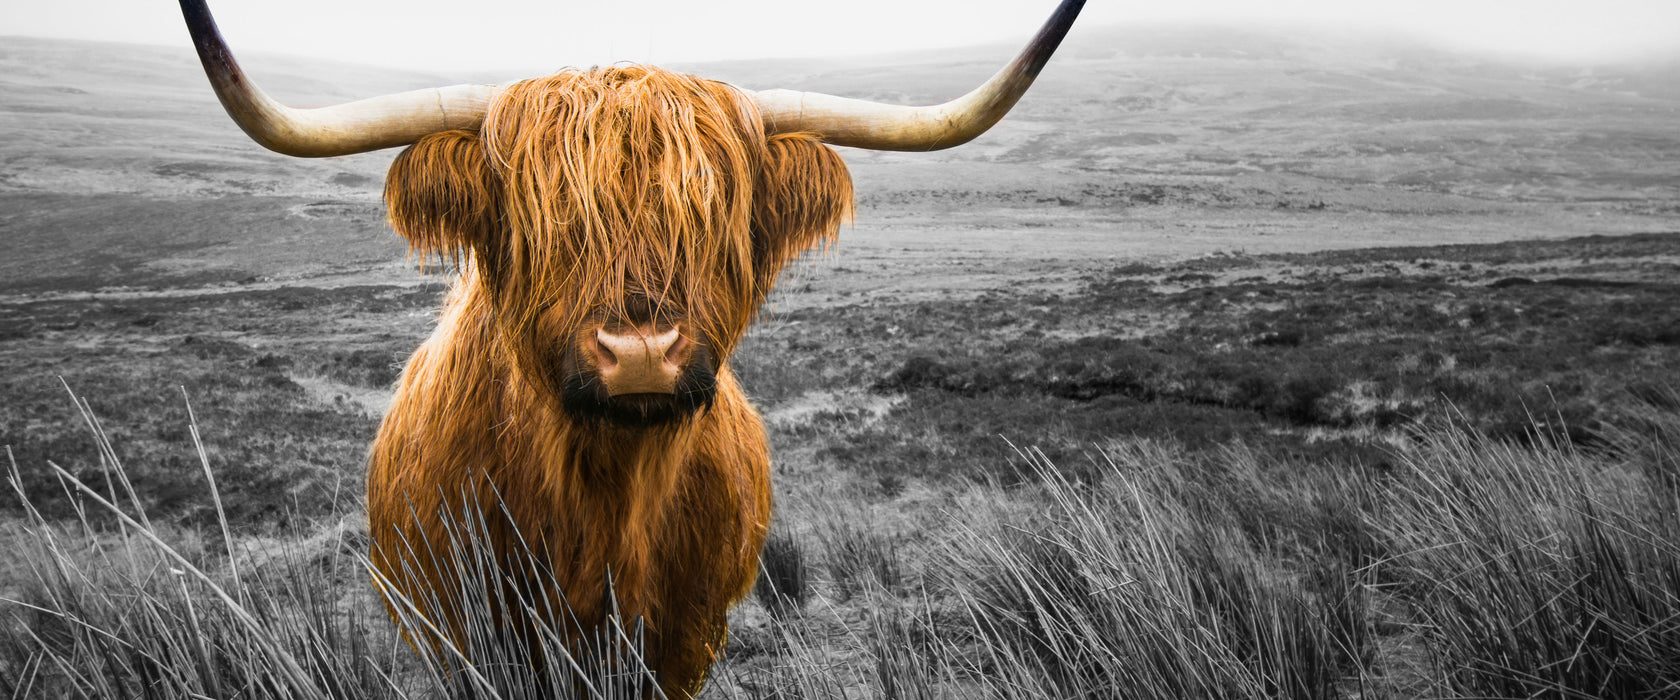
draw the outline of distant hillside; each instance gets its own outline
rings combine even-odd
[[[1330,212],[1395,229],[1384,217],[1508,214],[1513,206],[1543,204],[1561,209],[1526,214],[1554,235],[1680,228],[1680,64],[1592,68],[1515,64],[1386,38],[1217,27],[1079,27],[1017,109],[991,132],[964,147],[928,154],[844,152],[858,182],[861,224],[910,225],[934,220],[958,228],[1186,226],[1184,211],[1244,212],[1238,222],[1282,212]],[[189,50],[0,36],[0,238],[12,245],[0,273],[14,289],[149,284],[188,278],[237,280],[399,264],[403,246],[385,229],[378,196],[393,151],[321,160],[292,159],[257,148],[223,114]],[[958,96],[996,71],[1018,47],[995,45],[843,61],[771,60],[678,67],[746,87],[808,89],[891,102],[929,103]],[[253,78],[282,101],[304,107],[484,77],[431,75],[252,53],[241,58]],[[1625,217],[1600,230],[1558,216],[1584,217]],[[1273,222],[1283,231],[1304,230],[1298,221]],[[1321,216],[1306,228],[1341,228]],[[1529,226],[1506,215],[1506,228]]]
[[[380,176],[390,154],[321,162],[295,161],[256,149],[222,112],[192,51],[135,45],[0,36],[0,191],[119,192],[135,194],[341,192],[346,186],[363,191]],[[252,55],[245,62],[264,88],[283,100],[302,106],[342,102],[375,94],[453,82],[443,77],[267,55]]]
[[[935,156],[940,159],[1031,162],[1055,169],[1122,174],[1231,175],[1268,172],[1408,187],[1503,199],[1673,199],[1680,191],[1675,166],[1680,154],[1680,63],[1647,66],[1585,67],[1521,64],[1449,52],[1390,38],[1181,26],[1104,27],[1075,36],[1008,120],[976,144]],[[719,65],[725,78],[749,87],[789,83],[851,96],[892,101],[925,102],[952,97],[992,72],[1010,49],[1001,46],[905,57],[901,65],[827,66],[807,62],[775,67],[746,64]]]
[[[1455,54],[1393,39],[1214,27],[1166,25],[1080,28],[1009,120],[975,144],[936,155],[937,160],[1030,162],[1099,170],[1200,173],[1257,167],[1343,178],[1482,182],[1508,194],[1507,185],[1541,196],[1565,195],[1573,180],[1599,179],[1619,193],[1663,182],[1680,152],[1680,66],[1586,68],[1526,66]],[[221,112],[189,50],[0,36],[0,190],[345,194],[370,191],[391,153],[319,162],[282,158],[253,147]],[[955,97],[999,68],[1017,47],[992,46],[836,62],[805,60],[705,64],[681,67],[751,88],[789,87],[895,102],[925,103]],[[440,76],[259,54],[244,57],[249,72],[280,99],[300,106],[336,102],[380,93],[473,80],[474,76]]]

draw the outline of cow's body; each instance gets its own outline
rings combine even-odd
[[[530,640],[535,628],[547,628],[564,649],[579,649],[610,611],[646,627],[646,665],[671,697],[695,690],[723,639],[726,609],[751,586],[770,513],[767,445],[762,425],[726,365],[784,266],[803,251],[831,240],[852,209],[852,180],[831,145],[917,152],[953,147],[982,134],[1008,112],[1044,66],[1085,3],[1064,0],[1016,60],[974,90],[943,104],[912,108],[787,89],[753,91],[640,65],[572,71],[503,86],[461,85],[401,93],[314,109],[292,109],[265,95],[240,71],[202,0],[179,0],[201,60],[223,107],[252,138],[272,150],[298,156],[333,156],[407,145],[387,176],[385,196],[392,225],[417,251],[460,260],[463,270],[434,336],[411,358],[373,449],[367,486],[372,558],[395,614],[429,613],[406,626],[421,649],[451,647],[473,659],[476,630],[512,630]],[[483,571],[465,550],[485,551],[502,569]],[[482,627],[462,620],[469,609],[486,610]],[[527,660],[539,666],[562,661],[538,655]],[[502,585],[519,600],[495,595]]]
[[[483,513],[490,538],[506,548],[514,538],[501,514],[504,501],[510,521],[559,588],[544,593],[566,601],[579,622],[598,625],[608,610],[603,582],[610,568],[619,611],[627,622],[640,617],[647,623],[647,660],[669,691],[695,689],[720,646],[728,607],[751,587],[770,514],[769,456],[762,424],[726,368],[719,373],[717,394],[710,408],[687,423],[640,435],[623,430],[580,429],[539,395],[502,357],[489,302],[469,278],[452,293],[436,333],[411,358],[373,450],[368,482],[368,511],[375,543],[375,562],[407,596],[424,600],[448,587],[436,568],[450,563],[419,554],[420,543],[458,543],[465,512]],[[404,576],[404,564],[422,575]]]
[[[386,181],[391,223],[420,250],[456,255],[463,269],[434,334],[410,359],[372,451],[367,494],[374,563],[397,609],[405,598],[442,633],[418,644],[472,646],[474,630],[497,629],[540,648],[539,628],[553,633],[569,653],[601,654],[603,625],[612,611],[628,630],[644,629],[645,663],[671,698],[695,691],[723,642],[727,609],[751,588],[770,516],[769,453],[763,425],[725,363],[787,261],[834,232],[852,205],[850,179],[836,153],[808,135],[766,136],[755,112],[734,87],[648,67],[627,66],[559,74],[508,86],[480,132],[453,131],[427,136],[397,158]],[[482,599],[493,588],[524,600],[515,604]],[[485,559],[496,561],[497,572],[476,570]],[[537,655],[538,665],[566,665]]]

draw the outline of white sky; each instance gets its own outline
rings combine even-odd
[[[669,63],[741,58],[828,56],[963,45],[991,41],[1024,41],[1055,5],[1055,0],[652,0],[407,0],[289,0],[270,2],[212,0],[211,7],[236,53],[265,51],[434,71],[508,69],[545,72],[564,66],[627,61]],[[1140,21],[1203,20],[1357,26],[1410,33],[1458,47],[1579,61],[1625,60],[1655,54],[1680,55],[1680,0],[1260,0],[1090,0],[1077,27]],[[177,4],[164,0],[0,0],[0,33],[188,46]]]

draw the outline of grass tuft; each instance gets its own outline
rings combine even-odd
[[[761,552],[760,575],[754,586],[754,595],[759,602],[774,615],[781,618],[797,615],[802,611],[809,597],[810,588],[807,578],[805,547],[795,536],[785,530],[777,529],[770,533]]]
[[[1406,455],[1390,500],[1373,518],[1399,555],[1392,564],[1394,575],[1415,592],[1413,603],[1428,630],[1441,671],[1456,694],[1486,697],[1663,697],[1680,688],[1680,569],[1680,531],[1670,503],[1654,497],[1666,488],[1652,471],[1575,449],[1492,443],[1461,431],[1424,435],[1419,449]],[[1632,450],[1650,455],[1650,464],[1672,463],[1675,453],[1658,439]]]

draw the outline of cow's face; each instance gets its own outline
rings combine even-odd
[[[681,421],[711,403],[716,377],[782,268],[803,250],[832,237],[852,202],[849,176],[837,155],[806,134],[767,137],[752,104],[730,86],[636,65],[563,74],[512,85],[492,104],[481,132],[452,131],[426,136],[401,154],[391,167],[385,194],[393,226],[420,252],[462,255],[495,307],[494,328],[516,371],[574,418],[639,428]]]

